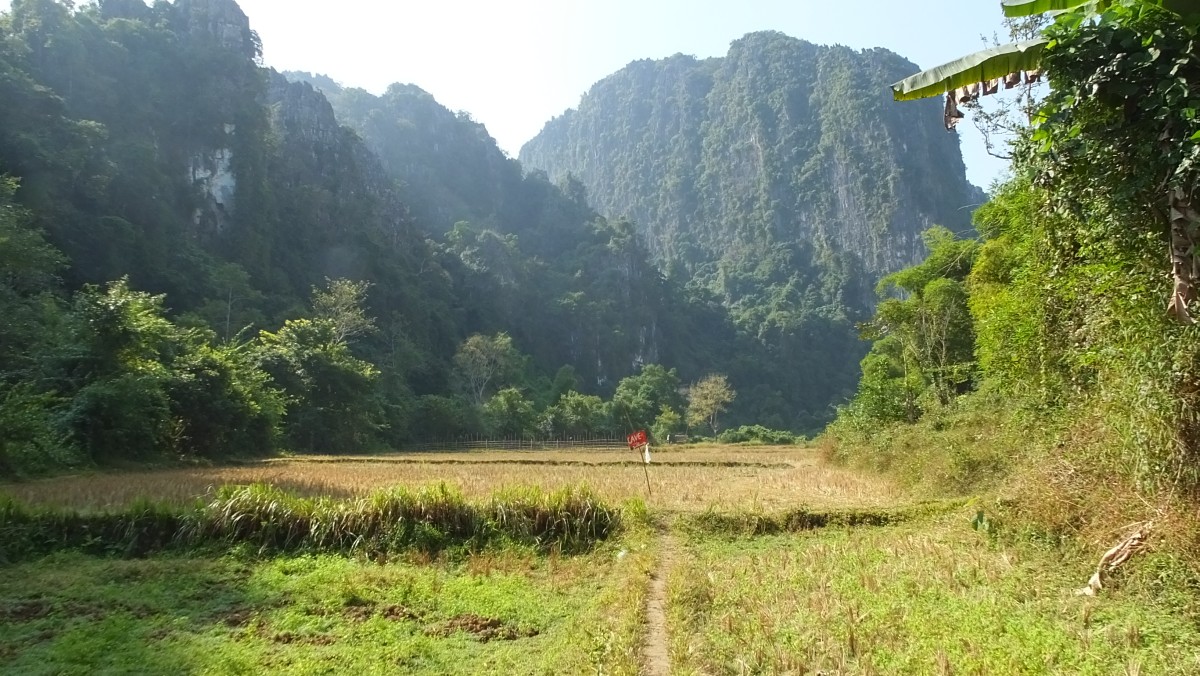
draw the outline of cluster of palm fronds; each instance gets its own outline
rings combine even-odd
[[[70,510],[32,509],[0,495],[0,563],[67,548],[95,553],[137,556],[171,547],[250,546],[261,552],[310,551],[375,554],[414,549],[436,552],[453,546],[473,549],[510,544],[564,552],[582,551],[613,534],[619,526],[619,511],[603,504],[585,488],[570,488],[548,493],[532,489],[499,493],[483,504],[467,502],[460,493],[443,485],[416,491],[399,489],[348,500],[297,497],[268,484],[222,487],[211,500],[188,510],[141,502],[117,512],[85,513]]]

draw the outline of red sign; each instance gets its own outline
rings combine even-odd
[[[628,445],[632,450],[648,444],[648,437],[645,430],[640,430],[627,436]]]

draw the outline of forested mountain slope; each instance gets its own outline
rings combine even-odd
[[[646,363],[687,361],[699,349],[696,343],[675,330],[669,307],[683,302],[679,289],[669,287],[648,260],[642,244],[628,223],[602,219],[590,208],[578,182],[555,187],[541,174],[525,176],[518,162],[505,156],[483,126],[444,107],[417,86],[395,84],[380,98],[362,90],[343,88],[325,77],[289,72],[289,78],[316,86],[333,105],[341,122],[358,132],[394,182],[416,224],[443,254],[441,261],[466,313],[464,320],[470,332],[509,331],[520,345],[552,373],[557,366],[570,363],[588,390],[608,394],[619,379]]]
[[[853,390],[861,351],[854,330],[876,261],[803,237],[785,241],[766,231],[736,240],[677,229],[678,240],[731,252],[723,257],[654,257],[646,242],[663,251],[659,224],[604,218],[593,210],[583,181],[522,169],[468,114],[451,112],[415,85],[393,85],[380,97],[307,74],[282,75],[260,66],[261,43],[234,0],[185,0],[147,5],[139,0],[111,0],[80,6],[52,0],[16,0],[0,22],[0,233],[9,250],[0,259],[0,311],[11,319],[0,337],[1,468],[154,456],[166,452],[212,455],[290,448],[340,450],[466,433],[543,434],[617,433],[664,418],[660,430],[676,429],[682,419],[681,387],[712,373],[726,374],[738,394],[725,421],[815,431]],[[479,334],[514,351],[503,372],[472,393],[459,351]],[[712,171],[702,207],[743,203],[737,184],[722,187]],[[859,176],[856,157],[839,155],[844,172]]]
[[[599,218],[577,182],[554,186],[541,174],[527,175],[498,149],[481,126],[444,108],[414,86],[395,86],[382,99],[363,94],[359,109],[376,124],[356,131],[341,125],[325,93],[261,67],[259,40],[233,0],[187,0],[154,4],[115,0],[80,6],[49,0],[17,0],[0,19],[0,315],[0,471],[35,472],[85,462],[264,452],[277,448],[341,450],[472,433],[559,435],[623,432],[629,425],[649,425],[661,411],[657,398],[641,402],[637,419],[593,395],[612,397],[623,380],[658,362],[679,370],[652,371],[678,422],[681,385],[718,370],[749,384],[771,361],[760,345],[735,329],[724,310],[657,272],[630,222]],[[473,335],[505,336],[516,358],[472,400],[456,355]],[[766,385],[744,394],[731,422],[767,416],[780,427],[821,406]],[[505,387],[520,416],[485,415],[484,404]],[[554,406],[571,390],[586,414]],[[324,85],[341,109],[351,95]]]
[[[629,216],[645,231],[656,259],[698,273],[721,289],[719,261],[736,269],[780,247],[811,251],[819,268],[834,269],[833,259],[845,253],[872,278],[916,261],[924,252],[918,235],[935,222],[958,231],[969,227],[970,210],[981,201],[980,191],[967,183],[956,137],[943,131],[937,102],[901,106],[890,100],[888,85],[916,67],[888,50],[819,46],[777,33],[752,33],[733,43],[726,57],[701,60],[680,54],[660,61],[640,60],[595,84],[576,108],[554,119],[520,151],[521,162],[559,177],[572,174],[583,182],[601,214]]]
[[[608,394],[619,379],[663,357],[657,317],[665,315],[667,290],[627,226],[598,219],[579,193],[567,195],[541,177],[526,178],[496,147],[481,126],[460,120],[413,86],[392,90],[416,100],[412,141],[422,154],[403,147],[407,174],[399,185],[393,176],[396,153],[378,158],[356,133],[340,125],[324,95],[305,83],[292,83],[255,63],[261,48],[246,16],[233,0],[188,0],[154,5],[113,0],[78,9],[48,0],[18,0],[3,21],[0,173],[20,179],[17,201],[69,261],[62,275],[66,290],[128,276],[133,288],[165,294],[172,315],[211,327],[226,341],[244,327],[265,328],[305,312],[311,290],[333,277],[368,281],[367,310],[379,329],[361,338],[356,350],[373,362],[393,363],[396,396],[454,393],[450,361],[462,339],[475,332],[510,331],[530,358],[528,377],[551,377],[563,364],[579,366],[580,386]],[[475,163],[493,165],[476,176],[466,173]],[[534,256],[571,265],[549,266]],[[468,143],[454,136],[465,129]]]
[[[727,57],[699,60],[682,54],[659,61],[638,61],[595,84],[576,108],[553,120],[521,150],[520,161],[557,179],[572,177],[585,185],[592,204],[604,215],[629,217],[637,224],[653,256],[671,278],[683,280],[694,294],[706,296],[728,309],[737,326],[771,354],[775,369],[789,380],[763,373],[763,381],[795,398],[801,389],[829,411],[855,384],[863,349],[853,325],[869,316],[876,280],[924,255],[921,233],[935,223],[960,231],[970,229],[970,212],[984,200],[983,192],[966,182],[956,137],[945,133],[936,103],[901,106],[890,100],[887,85],[915,68],[911,63],[888,51],[819,46],[772,32],[750,34],[732,44]]]
[[[497,306],[521,308],[524,321],[515,323],[525,345],[541,344],[561,357],[600,392],[641,363],[659,362],[677,368],[686,382],[712,372],[726,372],[741,392],[731,411],[733,422],[762,422],[780,427],[814,430],[832,414],[832,405],[852,393],[860,351],[851,320],[843,313],[812,313],[793,323],[786,336],[774,327],[738,328],[718,297],[685,274],[666,277],[650,263],[644,240],[628,221],[609,222],[605,227],[623,229],[620,237],[596,240],[596,223],[603,223],[589,207],[587,192],[579,180],[563,176],[552,186],[542,171],[527,171],[501,151],[483,127],[464,114],[451,112],[414,85],[393,85],[381,96],[339,85],[325,76],[288,72],[288,78],[313,84],[328,96],[342,122],[359,132],[393,177],[418,220],[434,238],[453,228],[447,241],[477,273],[508,278],[511,264],[480,259],[480,253],[496,249],[487,243],[503,236],[521,256],[532,257],[523,285],[490,284],[502,299],[517,289],[531,294]],[[749,311],[762,312],[764,304],[756,304]]]
[[[255,64],[259,47],[245,15],[232,0],[183,0],[149,7],[140,2],[106,2],[74,12],[56,2],[15,2],[0,63],[6,102],[0,122],[0,171],[21,179],[19,199],[70,261],[64,280],[68,288],[128,276],[135,287],[166,295],[175,314],[193,314],[225,333],[291,315],[326,278],[348,277],[374,280],[371,305],[386,322],[392,312],[421,319],[410,323],[411,338],[422,351],[436,352],[462,332],[454,324],[449,285],[442,276],[416,274],[432,253],[378,162],[353,133],[340,127],[325,99],[305,85],[292,84]]]

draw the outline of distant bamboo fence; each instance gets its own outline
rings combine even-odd
[[[559,439],[511,438],[499,438],[483,436],[469,436],[459,438],[413,442],[402,445],[399,450],[411,452],[464,452],[494,450],[523,451],[556,450],[591,451],[612,452],[629,450],[625,438],[614,438],[610,436],[584,437],[576,437]]]

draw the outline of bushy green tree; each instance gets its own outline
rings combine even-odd
[[[76,332],[70,352],[63,356],[66,377],[73,383],[63,417],[74,441],[95,462],[154,458],[172,454],[212,457],[272,452],[284,404],[267,373],[260,369],[256,347],[229,343],[214,348],[212,332],[179,326],[166,319],[162,297],[131,290],[124,279],[102,288],[88,287],[75,296],[73,319]]]
[[[517,388],[505,388],[493,395],[483,407],[489,433],[497,436],[523,438],[534,430],[535,417],[533,405]]]
[[[682,432],[686,427],[683,417],[676,411],[667,406],[663,406],[655,420],[651,430],[652,435],[655,440],[660,443],[665,443],[670,435],[676,434]]]
[[[880,294],[903,294],[886,298],[880,303],[872,320],[861,327],[863,338],[874,341],[871,351],[861,362],[862,374],[857,393],[845,412],[869,430],[890,422],[901,421],[914,422],[926,406],[925,398],[942,405],[972,386],[977,370],[974,353],[975,334],[969,308],[966,280],[979,253],[979,243],[972,239],[959,239],[944,228],[934,227],[924,234],[930,255],[921,263],[888,276],[879,283]]]
[[[507,333],[499,333],[491,336],[477,334],[470,337],[460,346],[454,358],[457,373],[469,395],[477,406],[482,406],[489,391],[497,387],[510,383],[522,365],[522,356],[513,344],[512,338]]]
[[[285,427],[288,444],[298,451],[346,452],[363,449],[373,443],[381,421],[381,409],[375,397],[374,383],[379,373],[374,366],[352,355],[347,345],[339,339],[339,328],[333,321],[326,319],[298,319],[287,321],[278,332],[260,332],[257,360],[288,399]]]
[[[89,286],[76,295],[73,312],[76,332],[73,342],[78,351],[67,372],[77,385],[65,417],[73,437],[89,458],[99,463],[125,459],[149,459],[159,456],[171,446],[172,422],[168,389],[172,375],[168,364],[185,351],[191,337],[164,317],[163,297],[131,290],[127,280],[120,280],[102,288]]]
[[[648,429],[652,426],[658,413],[664,406],[677,410],[683,409],[683,397],[680,393],[680,380],[675,369],[668,369],[658,364],[648,364],[643,367],[639,373],[622,379],[618,385],[612,399],[613,423],[617,428]]]
[[[893,335],[901,345],[904,356],[931,386],[939,401],[944,404],[971,382],[974,366],[974,332],[968,308],[965,281],[978,252],[979,243],[972,239],[958,239],[946,229],[934,227],[924,234],[929,256],[921,263],[884,278],[877,287],[882,294],[894,289],[907,296],[903,298],[889,298],[880,303],[870,329],[878,336]]]
[[[341,343],[349,343],[354,339],[377,331],[375,319],[367,315],[365,309],[366,295],[372,284],[364,281],[357,282],[346,279],[327,279],[325,288],[313,288],[312,293],[313,312],[316,318],[329,322],[333,328],[334,339]]]
[[[1076,344],[1074,324],[1086,306],[1079,292],[1086,290],[1087,279],[1097,270],[1090,265],[1078,275],[1068,274],[1067,259],[1055,242],[1053,233],[1069,231],[1073,226],[1066,215],[1045,212],[1042,192],[1034,189],[1027,179],[1017,179],[998,187],[992,199],[976,213],[976,226],[985,238],[968,280],[970,308],[976,329],[975,351],[982,374],[991,386],[1010,396],[1050,406],[1066,392],[1091,386],[1093,370],[1070,358]],[[1104,274],[1114,278],[1118,270],[1112,269]]]
[[[603,400],[598,396],[582,394],[574,391],[568,391],[554,404],[546,408],[539,420],[538,427],[544,436],[557,438],[566,437],[579,438],[593,436],[604,431],[608,426],[608,418]]]
[[[216,346],[210,336],[208,340],[195,340],[171,363],[172,377],[166,388],[172,416],[176,423],[173,442],[179,452],[211,458],[270,454],[276,449],[287,404],[284,394],[277,389],[268,373],[259,368],[257,346],[251,343],[224,342]]]

